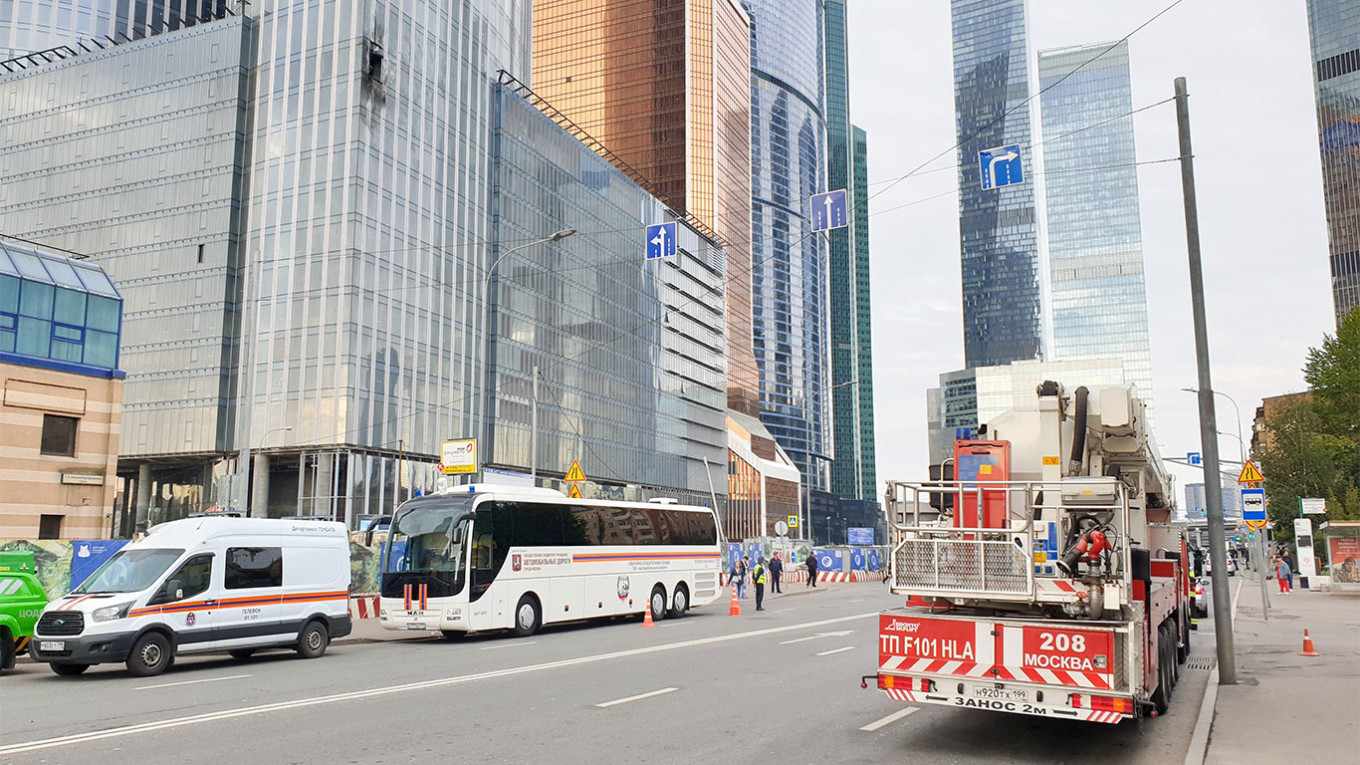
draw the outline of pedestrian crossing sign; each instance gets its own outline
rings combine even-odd
[[[578,460],[574,460],[564,480],[567,482],[583,482],[587,480],[583,473]]]
[[[798,515],[791,515],[787,517],[787,524],[791,529],[798,527]]]

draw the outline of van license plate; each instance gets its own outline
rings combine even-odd
[[[426,624],[422,623],[415,622],[407,623],[407,629],[414,631],[423,631],[427,629]]]
[[[61,651],[65,650],[64,645],[65,647],[64,641],[40,641],[40,651]]]
[[[1001,689],[980,687],[975,689],[974,696],[977,698],[981,698],[1024,702],[1029,700],[1027,690],[1021,689]]]

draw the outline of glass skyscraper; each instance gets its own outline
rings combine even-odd
[[[825,0],[824,9],[828,189],[849,189],[852,227],[829,231],[829,285],[835,458],[831,465],[831,493],[843,499],[875,499],[872,356],[870,340],[867,178],[867,140],[863,131],[851,125],[850,116],[846,2],[842,0]]]
[[[228,0],[0,0],[0,60],[94,39],[105,43],[136,39],[192,26],[203,22],[221,18],[230,13]]]
[[[247,451],[257,453],[253,510],[274,515],[334,515],[346,519],[389,511],[412,491],[433,489],[440,441],[476,437],[484,464],[528,471],[531,366],[541,367],[539,468],[546,477],[565,472],[564,452],[579,458],[604,493],[660,489],[686,496],[690,487],[722,486],[724,422],[722,261],[711,240],[682,225],[684,258],[642,264],[642,224],[664,217],[666,209],[579,142],[497,87],[498,72],[528,78],[531,9],[524,0],[376,0],[371,3],[262,1],[249,5],[249,15],[205,23],[0,75],[0,173],[0,230],[89,254],[119,284],[125,300],[121,365],[127,373],[119,474],[134,482],[138,518],[154,521],[240,500],[241,488],[223,485]],[[488,272],[501,254],[567,227],[580,229],[574,238],[519,250]],[[525,114],[519,133],[502,130],[512,114]],[[623,425],[646,431],[623,439]]]
[[[812,233],[808,207],[811,195],[827,190],[823,15],[823,0],[746,0],[751,19],[752,241],[755,353],[760,374],[761,419],[800,470],[807,486],[825,491],[830,485],[829,465],[832,454],[832,406],[827,248],[825,235]]]
[[[1338,324],[1351,311],[1360,306],[1360,6],[1351,0],[1308,0],[1307,9],[1311,41],[1325,205],[1329,233],[1330,261],[1335,309]]]
[[[1026,0],[951,0],[958,148],[965,362],[968,367],[989,366],[1042,357],[1043,339],[1038,235],[1034,185],[1029,181],[1035,169],[1028,151],[1031,140],[1027,46]],[[996,189],[982,189],[978,152],[1007,145],[1020,145],[1025,182]]]
[[[1053,330],[1049,359],[1062,360],[1100,356],[1121,357],[1127,382],[1135,384],[1144,401],[1151,404],[1152,378],[1147,309],[1127,42],[1121,41],[1039,52],[1038,61],[1042,116],[1050,306]]]

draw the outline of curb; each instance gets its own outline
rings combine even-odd
[[[1219,684],[1219,668],[1216,663],[1209,677],[1206,691],[1193,732],[1188,752],[1184,761],[1185,765],[1203,765],[1207,757],[1211,730],[1216,711],[1216,706]],[[1245,579],[1241,579],[1234,594],[1230,617],[1235,625],[1236,619],[1237,607]]]

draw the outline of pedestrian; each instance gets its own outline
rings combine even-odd
[[[750,570],[750,560],[749,556],[743,556],[741,564],[740,590],[739,599],[745,599],[747,592],[747,581]]]
[[[805,563],[808,571],[808,583],[806,586],[816,587],[816,583],[818,566],[815,553],[810,550],[807,555]]]
[[[1289,565],[1287,558],[1281,557],[1276,560],[1276,571],[1280,593],[1286,595],[1291,594],[1292,586],[1292,570]]]
[[[766,571],[765,560],[762,556],[758,556],[756,564],[751,576],[755,591],[756,611],[764,611],[763,606],[764,588],[766,580]]]
[[[1282,557],[1288,568],[1289,574],[1286,576],[1291,593],[1292,592],[1294,572],[1297,570],[1291,554],[1288,550],[1287,550],[1282,553]]]
[[[771,578],[771,593],[782,593],[781,586],[781,580],[783,568],[783,563],[781,559],[780,553],[775,552],[769,564],[769,570]]]
[[[728,576],[729,582],[737,593],[739,598],[744,598],[744,586],[745,570],[742,561],[734,557],[731,566]]]

